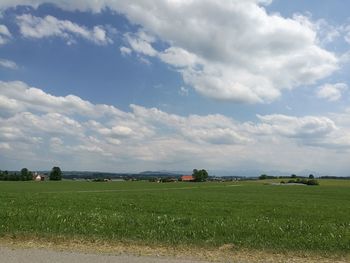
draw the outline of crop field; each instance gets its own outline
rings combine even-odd
[[[350,250],[350,181],[334,180],[320,180],[320,186],[305,186],[269,185],[266,180],[250,182],[205,183],[178,183],[118,182],[101,183],[68,181],[56,182],[0,182],[0,237],[15,235],[48,237],[63,236],[69,238],[80,238],[132,242],[139,244],[160,244],[172,246],[181,245],[219,247],[225,244],[233,244],[235,248],[283,251],[301,251],[332,254],[347,254]]]

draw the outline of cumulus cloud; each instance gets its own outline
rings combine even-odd
[[[155,56],[157,55],[157,51],[151,45],[155,40],[154,38],[148,35],[144,32],[142,31],[137,32],[139,33],[133,34],[128,33],[124,35],[126,39],[126,40],[132,49],[133,50],[138,53],[149,56]]]
[[[120,48],[120,53],[124,56],[129,55],[133,52],[132,51],[131,49],[124,46],[123,46],[121,47]]]
[[[5,59],[1,59],[0,57],[0,67],[8,68],[9,69],[13,69],[13,70],[18,68],[17,64],[13,61]]]
[[[280,15],[268,13],[265,8],[272,1],[250,0],[245,1],[233,0],[221,0],[165,1],[161,0],[151,1],[136,0],[131,4],[127,1],[118,0],[90,1],[38,0],[6,0],[1,2],[0,7],[5,8],[22,4],[36,7],[42,3],[52,3],[66,10],[74,10],[100,12],[107,8],[125,15],[130,22],[140,26],[140,31],[127,33],[125,36],[127,47],[142,56],[140,60],[145,61],[145,56],[156,57],[175,68],[182,76],[186,84],[205,96],[216,99],[252,103],[266,103],[277,99],[285,89],[292,89],[301,85],[308,85],[328,76],[338,69],[339,57],[322,47],[322,40],[329,41],[338,35],[329,25],[325,31],[324,22],[312,22],[310,18],[299,15],[287,18]],[[91,30],[81,29],[65,21],[58,21],[51,17],[38,20],[32,17],[24,17],[24,23],[35,30],[23,30],[30,36],[47,34],[45,28],[49,24],[52,29],[48,31],[58,35],[76,34],[89,39],[96,39],[95,34]],[[160,41],[168,48],[162,49],[155,43]],[[123,48],[123,51],[131,52]]]
[[[148,108],[137,105],[130,105],[130,111],[123,111],[113,106],[94,104],[74,95],[69,95],[62,97],[49,94],[38,88],[31,87],[22,82],[0,82],[0,152],[3,157],[0,162],[13,159],[39,164],[44,153],[47,160],[58,161],[73,169],[136,170],[156,168],[165,169],[181,169],[205,166],[210,167],[232,168],[243,163],[256,163],[258,159],[263,165],[278,169],[283,169],[295,165],[302,168],[318,159],[321,152],[326,156],[332,155],[338,158],[337,151],[349,151],[350,125],[350,115],[345,111],[342,116],[309,116],[299,117],[274,114],[259,116],[255,122],[241,122],[220,114],[182,116],[165,112],[156,108]],[[302,152],[315,157],[309,162],[300,158]]]
[[[176,136],[180,135],[185,138],[191,141],[195,141],[198,143],[221,144],[226,144],[230,145],[239,144],[244,144],[249,142],[248,134],[244,134],[240,129],[239,125],[235,124],[234,121],[221,115],[211,115],[205,116],[191,115],[186,118],[176,115],[172,115],[155,108],[148,109],[137,105],[130,105],[136,118],[158,127],[164,127],[164,130],[171,130]]]
[[[75,37],[79,37],[85,39],[94,43],[98,45],[106,45],[114,42],[107,36],[106,30],[101,26],[94,26],[91,30],[79,25],[68,20],[60,20],[54,17],[49,15],[44,17],[44,18],[32,16],[31,14],[24,14],[16,17],[21,33],[24,37],[31,38],[59,37],[66,39],[67,44],[71,44],[75,42]]]
[[[263,122],[257,126],[259,132],[267,134],[277,134],[282,136],[298,138],[318,138],[323,137],[331,133],[336,130],[336,126],[334,122],[330,119],[326,117],[314,117],[316,116],[296,117],[277,114],[272,115],[266,115],[264,116],[258,115],[258,118]]]
[[[106,114],[119,115],[123,113],[115,107],[101,104],[95,105],[87,101],[83,100],[79,96],[70,95],[63,97],[54,96],[43,91],[37,88],[28,86],[26,83],[19,81],[8,82],[0,81],[0,107],[4,110],[1,112],[5,115],[6,111],[13,112],[32,111],[62,113],[71,115],[74,114],[78,114],[88,116],[101,116]]]
[[[156,56],[164,62],[174,66],[182,75],[185,82],[196,89],[199,93],[212,98],[254,103],[259,102],[269,102],[279,97],[283,89],[291,89],[300,85],[307,85],[327,76],[338,68],[338,59],[335,55],[319,46],[319,39],[317,35],[316,26],[306,17],[298,15],[288,19],[276,14],[270,15],[254,1],[206,1],[176,2],[171,1],[161,4],[157,2],[147,3],[136,2],[137,9],[120,4],[119,8],[124,11],[130,20],[143,26],[144,30],[169,44],[169,48],[162,50],[156,50],[148,39],[128,35],[127,40],[133,50],[143,55]]]
[[[320,98],[325,99],[329,101],[335,101],[339,100],[342,96],[343,93],[348,89],[348,85],[344,83],[340,83],[330,84],[329,83],[322,85],[317,91],[317,97]]]
[[[5,25],[0,25],[0,45],[2,45],[8,42],[12,36],[12,35],[8,29]]]

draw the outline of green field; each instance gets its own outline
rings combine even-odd
[[[9,236],[14,235],[48,237],[63,236],[69,238],[85,238],[89,240],[97,239],[132,242],[143,244],[188,245],[218,247],[224,244],[233,244],[236,248],[259,249],[281,251],[323,252],[329,254],[347,254],[350,250],[350,181],[335,180],[321,181],[321,186],[285,186],[267,185],[265,181],[229,183],[165,183],[161,184],[145,182],[115,182],[101,183],[68,181],[56,182],[0,182],[0,236]]]

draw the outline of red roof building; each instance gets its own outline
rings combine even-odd
[[[185,175],[181,176],[181,181],[194,181],[194,177],[191,175]]]

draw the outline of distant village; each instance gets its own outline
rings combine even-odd
[[[24,168],[19,171],[0,171],[0,181],[36,181],[38,182],[50,180],[69,180],[80,181],[99,182],[122,181],[146,181],[158,183],[207,181],[212,182],[241,181],[252,180],[282,179],[281,183],[292,183],[291,179],[298,182],[304,179],[312,179],[316,178],[312,174],[304,176],[298,176],[294,174],[287,176],[271,176],[264,174],[257,176],[221,176],[209,175],[204,169],[200,170],[194,169],[192,173],[169,172],[147,171],[139,173],[112,173],[100,172],[78,171],[61,171],[59,167],[53,167],[51,171],[30,171],[26,168]],[[317,179],[350,179],[349,177],[321,176]],[[198,171],[200,176],[195,176]],[[204,172],[204,177],[199,173]]]
[[[232,176],[209,176],[205,169],[199,170],[194,169],[192,173],[185,173],[157,172],[148,171],[139,173],[112,173],[98,172],[76,171],[62,171],[57,167],[53,167],[59,169],[57,177],[52,177],[53,170],[51,171],[29,171],[26,167],[19,171],[0,171],[0,181],[34,181],[59,180],[63,179],[67,180],[99,182],[118,181],[145,181],[162,183],[167,182],[176,182],[180,181],[184,182],[205,181],[234,181],[251,179],[246,177]]]

